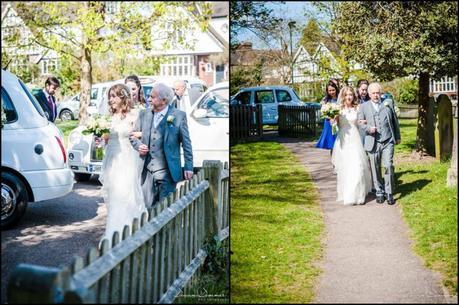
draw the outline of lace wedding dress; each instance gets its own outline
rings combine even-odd
[[[124,226],[127,225],[132,226],[132,222],[134,218],[140,218],[142,213],[146,211],[140,181],[140,177],[141,159],[138,152],[133,148],[129,140],[129,132],[131,132],[137,117],[137,111],[132,111],[123,119],[115,115],[113,115],[108,143],[105,148],[105,154],[103,162],[102,169],[99,179],[102,184],[102,193],[107,209],[106,231],[103,237],[109,240],[111,246],[112,237],[114,232],[118,231],[121,239]]]
[[[337,201],[343,201],[343,204],[364,204],[366,196],[371,189],[371,174],[368,159],[363,147],[361,140],[357,123],[357,109],[353,108],[349,109],[345,108],[340,115],[338,125],[339,129],[336,140],[334,144],[332,156],[332,162],[335,168],[337,175]]]

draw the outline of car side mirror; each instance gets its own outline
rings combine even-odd
[[[207,110],[203,109],[197,109],[193,112],[193,116],[197,119],[203,118],[207,117]]]

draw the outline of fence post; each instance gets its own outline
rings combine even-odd
[[[217,160],[204,160],[203,165],[205,176],[209,183],[209,191],[205,201],[205,215],[204,220],[206,224],[205,237],[212,237],[218,233],[218,223],[217,219],[219,204],[219,200],[221,191],[221,187],[220,178],[222,170],[222,163]]]
[[[8,303],[36,303],[40,304],[49,303],[63,303],[65,291],[69,288],[70,276],[68,270],[62,270],[58,268],[53,268],[27,264],[19,264],[13,272],[8,282],[7,295]]]

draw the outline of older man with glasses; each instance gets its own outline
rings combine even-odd
[[[142,187],[144,195],[146,208],[153,206],[165,198],[176,189],[176,184],[184,178],[190,180],[193,176],[193,159],[191,141],[189,135],[186,117],[184,112],[174,108],[170,104],[173,99],[173,90],[164,84],[160,83],[153,87],[149,97],[150,108],[143,110],[139,113],[139,117],[135,125],[134,130],[142,131],[141,140],[135,137],[131,134],[130,140],[132,145],[139,153],[144,162],[141,178]],[[185,161],[183,173],[181,162],[180,147],[182,147]]]

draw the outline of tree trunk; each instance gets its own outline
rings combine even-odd
[[[428,148],[428,136],[429,136],[427,123],[428,119],[427,116],[428,112],[429,100],[429,83],[430,77],[428,73],[420,73],[419,78],[418,106],[418,119],[417,126],[416,147],[416,151],[420,158],[424,156],[432,153]]]
[[[88,48],[82,48],[81,67],[81,92],[80,99],[79,116],[79,120],[80,124],[86,120],[87,116],[87,108],[89,105],[91,98],[92,76],[91,50]]]

